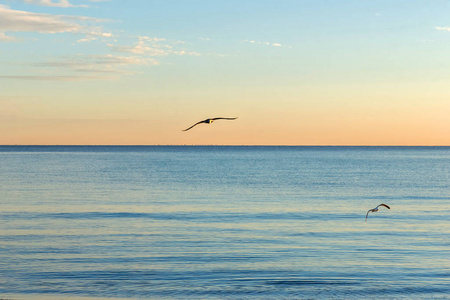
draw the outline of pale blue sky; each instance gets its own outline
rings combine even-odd
[[[411,128],[423,128],[424,144],[450,144],[449,125],[443,116],[449,109],[450,55],[450,1],[357,1],[177,1],[7,0],[0,2],[0,60],[2,67],[0,78],[0,133],[9,134],[0,143],[38,143],[40,135],[44,144],[51,142],[48,124],[44,130],[33,133],[36,139],[27,134],[27,126],[34,127],[43,122],[63,129],[67,120],[77,122],[88,120],[92,122],[125,120],[144,122],[150,129],[161,121],[170,119],[168,129],[134,139],[107,138],[103,143],[160,143],[167,144],[192,143],[220,143],[220,139],[203,139],[200,135],[191,140],[172,134],[175,129],[193,121],[218,114],[237,115],[251,123],[239,130],[239,138],[234,138],[232,133],[223,138],[224,143],[241,144],[248,140],[250,144],[370,144],[370,134],[374,135],[374,144],[415,144],[419,141],[395,139],[415,134],[404,132]],[[336,133],[330,128],[314,131],[322,125],[286,122],[295,119],[327,120],[337,115],[343,122],[336,120],[333,128],[341,126],[342,139],[335,139]],[[399,136],[384,140],[380,137],[388,132],[399,113],[404,119]],[[367,137],[352,141],[351,125],[370,132]],[[71,143],[59,133],[54,132],[53,143]],[[89,143],[79,138],[84,132],[74,130],[73,143]],[[273,137],[279,131],[288,132],[283,138]],[[304,139],[300,137],[305,131],[310,133]],[[130,125],[130,130],[137,132],[135,125]],[[387,121],[383,119],[383,110],[387,116]],[[258,124],[265,123],[271,130]]]

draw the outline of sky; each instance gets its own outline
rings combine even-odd
[[[369,0],[151,0],[0,0],[0,145],[389,145],[450,145],[450,1]],[[210,124],[201,124],[186,132],[181,130],[209,117],[239,117],[233,121],[220,120]]]

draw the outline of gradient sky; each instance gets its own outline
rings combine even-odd
[[[108,0],[1,0],[0,8],[0,144],[87,144],[148,145],[152,144],[285,145],[450,145],[450,1],[370,0],[324,1],[282,0],[177,0]],[[200,120],[216,116],[239,117],[236,121],[218,121],[210,125],[203,124],[187,132],[180,131]]]

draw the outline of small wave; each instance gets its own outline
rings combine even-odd
[[[321,213],[287,212],[271,213],[273,212],[259,213],[235,213],[217,212],[213,213],[207,212],[177,212],[169,213],[165,212],[157,213],[118,212],[74,212],[48,213],[21,212],[17,213],[6,213],[0,214],[0,219],[6,220],[31,219],[57,219],[80,220],[118,219],[138,219],[169,220],[192,221],[225,222],[235,222],[238,220],[244,221],[255,220],[261,221],[268,220],[295,220],[348,219],[360,218],[362,215],[351,213],[340,214],[336,213]]]
[[[332,280],[327,279],[328,280],[279,280],[267,281],[266,284],[271,285],[296,285],[294,286],[301,285],[354,285],[361,284],[355,281]]]

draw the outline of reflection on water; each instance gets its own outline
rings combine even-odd
[[[319,298],[358,299],[365,298],[445,299],[450,293],[450,249],[449,200],[450,148],[366,147],[0,147],[0,288],[0,298],[10,295],[22,299],[37,297],[76,297],[203,299],[243,298],[266,299]],[[387,203],[392,208],[374,213],[364,222],[366,211],[381,203]]]

